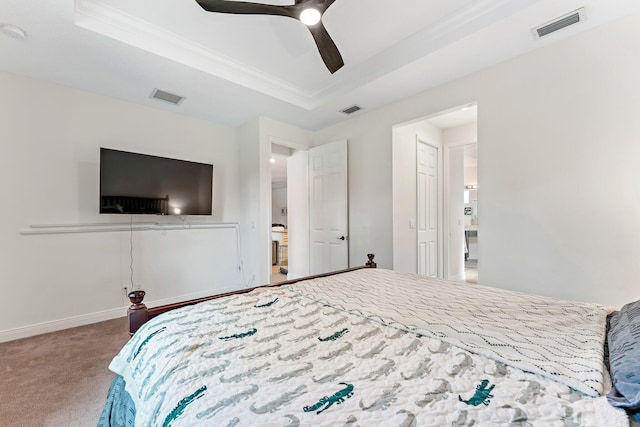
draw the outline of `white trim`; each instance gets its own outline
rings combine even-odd
[[[469,29],[491,23],[498,17],[507,17],[531,4],[535,0],[523,0],[516,2],[509,0],[478,0],[468,7],[460,8],[442,19],[437,24],[427,26],[396,44],[396,49],[390,49],[356,64],[349,64],[331,77],[320,77],[312,88],[290,82],[285,78],[262,72],[257,68],[216,51],[205,45],[125,12],[100,0],[75,0],[75,25],[157,55],[275,98],[306,110],[312,111],[340,98],[344,94],[355,90],[363,84],[372,83],[386,74],[417,59],[431,54],[442,48],[448,41],[461,39],[469,35]]]
[[[451,243],[450,229],[451,231],[450,216],[451,211],[450,202],[451,199],[449,173],[451,168],[450,161],[450,149],[457,144],[444,144],[443,157],[443,226],[444,230],[443,253],[443,279],[448,280],[455,280],[449,276],[450,266],[450,248]]]
[[[0,342],[5,342],[66,329],[87,325],[126,316],[127,312],[128,306],[116,308],[64,318],[20,327],[0,331]],[[243,289],[245,285],[238,285],[215,289],[215,294],[211,290],[207,291],[189,294],[145,302],[150,307],[154,307],[188,300],[195,299],[228,292]],[[127,333],[123,329],[123,334]]]
[[[271,266],[272,255],[271,250],[272,250],[271,237],[271,225],[273,222],[272,214],[273,208],[272,193],[272,189],[271,185],[272,181],[272,175],[271,164],[267,168],[268,174],[269,190],[268,217],[269,217],[268,230],[269,235],[267,247],[263,254],[266,260],[268,260],[268,265]],[[310,147],[303,144],[296,143],[289,140],[274,136],[268,134],[269,148],[270,154],[273,154],[273,144],[289,148],[293,150],[309,151]],[[269,272],[267,277],[268,283],[272,283],[272,269],[269,267]],[[287,176],[287,184],[292,177]],[[289,197],[289,191],[287,188],[287,200]],[[293,154],[289,154],[288,158]]]
[[[30,325],[6,330],[0,331],[0,342],[4,342],[28,337],[61,330],[90,324],[125,316],[127,307],[120,307],[118,308],[91,313],[50,321]]]
[[[181,230],[207,229],[228,228],[232,228],[239,229],[239,223],[191,223],[187,222],[175,223],[158,223],[148,222],[131,224],[120,222],[118,223],[98,223],[76,224],[37,224],[28,226],[33,230],[20,231],[20,235],[30,235],[82,233],[133,231]]]
[[[174,61],[276,98],[310,111],[318,106],[318,101],[314,101],[314,97],[322,91],[309,91],[247,65],[170,31],[126,13],[101,1],[91,0],[75,0],[75,24],[81,27]]]
[[[271,144],[275,144],[278,145],[297,150],[303,150],[308,151],[310,147],[306,145],[298,143],[291,142],[288,140],[273,136],[268,137],[271,142]]]
[[[443,170],[444,174],[443,189],[445,206],[444,207],[444,222],[443,220],[444,232],[443,262],[444,268],[444,279],[455,281],[460,281],[465,279],[465,277],[457,278],[455,275],[452,279],[448,277],[450,269],[450,241],[451,225],[449,220],[451,211],[450,204],[451,191],[449,179],[449,172],[451,167],[450,162],[450,149],[468,145],[476,142],[455,142],[457,143],[444,144],[444,159]]]

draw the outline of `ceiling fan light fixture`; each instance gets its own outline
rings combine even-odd
[[[304,9],[300,14],[300,21],[306,25],[311,26],[317,24],[321,19],[321,13],[317,9],[309,7],[311,8]]]
[[[330,73],[333,74],[344,66],[344,61],[336,44],[322,22],[323,14],[336,0],[293,0],[293,4],[285,5],[270,4],[247,1],[215,0],[195,0],[205,11],[216,13],[280,16],[300,20],[311,34],[321,58]]]

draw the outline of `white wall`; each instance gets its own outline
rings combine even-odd
[[[494,101],[485,95],[479,111],[479,162],[478,179],[482,186],[478,217],[483,230],[479,245],[482,281],[555,295],[619,305],[640,297],[640,289],[636,282],[640,269],[637,262],[637,240],[640,235],[640,163],[640,87],[638,80],[640,73],[640,15],[613,23],[498,68],[492,76],[496,90],[500,81],[501,92]],[[552,67],[533,69],[533,63],[556,64]],[[514,279],[521,281],[516,286],[510,283]],[[502,117],[499,122],[486,117]]]
[[[478,213],[483,233],[479,243],[479,276],[483,284],[573,299],[619,305],[640,297],[640,265],[637,261],[637,243],[640,239],[640,125],[640,54],[640,14],[586,32],[387,107],[364,114],[318,132],[314,143],[347,138],[350,143],[350,214],[367,225],[353,229],[352,253],[377,252],[380,266],[391,266],[390,242],[392,233],[391,166],[391,129],[394,125],[475,101],[478,105],[478,178],[482,190]]]
[[[0,308],[0,339],[123,314],[122,284],[129,281],[129,234],[124,232],[33,236],[19,234],[33,224],[70,223],[105,221],[97,212],[98,146],[103,146],[214,163],[214,213],[209,222],[240,222],[244,272],[218,270],[235,264],[226,258],[237,243],[231,229],[174,232],[134,232],[135,281],[149,291],[149,300],[165,300],[211,290],[267,282],[270,263],[270,219],[268,175],[270,144],[281,139],[302,145],[317,145],[343,139],[349,140],[350,265],[361,265],[366,253],[373,252],[381,269],[393,266],[392,126],[472,102],[478,102],[479,180],[482,196],[478,218],[482,225],[480,279],[485,284],[567,298],[621,305],[640,296],[637,242],[640,237],[640,94],[640,14],[594,29],[387,107],[365,113],[314,133],[263,118],[236,129],[0,72],[0,195],[0,270],[2,277]],[[190,285],[192,277],[204,277],[206,282]],[[205,258],[199,259],[198,245],[203,245]],[[168,253],[185,258],[161,258]],[[171,252],[162,252],[163,243]]]
[[[31,225],[109,222],[129,224],[130,216],[98,215],[99,150],[101,146],[214,164],[214,190],[213,213],[212,217],[186,217],[185,227],[192,221],[206,221],[210,223],[237,222],[242,206],[239,198],[238,153],[234,128],[132,104],[6,73],[0,73],[0,191],[2,195],[0,227],[0,270],[1,274],[0,321],[0,341],[123,315],[128,301],[124,297],[124,286],[130,287],[129,231],[72,234],[22,235]],[[237,229],[231,224],[225,228],[201,230],[137,231],[133,232],[134,284],[148,291],[148,301],[167,301],[244,286],[238,267]],[[133,221],[180,221],[176,218],[162,218],[144,215],[135,217]]]

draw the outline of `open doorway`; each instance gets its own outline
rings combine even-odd
[[[477,146],[477,108],[475,104],[468,104],[433,115],[393,126],[393,249],[395,270],[440,277],[450,280],[477,283],[478,247],[477,149],[470,149]],[[432,179],[427,179],[430,175],[421,172],[421,161],[431,158],[435,164]],[[429,241],[420,238],[421,222],[428,224],[433,238]],[[430,157],[420,151],[421,145],[429,145],[435,149]],[[465,193],[465,185],[473,185],[469,192]],[[474,173],[465,178],[465,169],[470,173],[472,169]],[[421,212],[430,212],[430,216],[423,216]],[[465,195],[472,197],[465,201]]]
[[[291,149],[274,144],[272,144],[271,163],[271,223],[271,278],[270,283],[275,283],[287,280],[288,270],[289,238],[288,210],[288,185],[287,162],[291,154]]]
[[[270,240],[267,248],[271,265],[269,271],[271,283],[294,279],[310,275],[345,269],[349,267],[348,250],[349,235],[348,237],[347,140],[341,140],[311,148],[271,143],[271,179]]]

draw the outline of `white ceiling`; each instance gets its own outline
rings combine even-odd
[[[235,126],[262,115],[309,129],[317,129],[347,119],[340,109],[356,104],[368,111],[551,43],[617,18],[640,11],[638,0],[412,0],[335,0],[322,19],[344,58],[345,66],[332,75],[325,67],[307,28],[296,20],[278,16],[229,15],[205,12],[194,0],[1,0],[0,5],[0,22],[19,26],[27,32],[28,38],[22,41],[0,35],[0,70],[16,73]],[[587,14],[586,21],[539,40],[531,36],[529,29],[584,6]],[[154,87],[186,97],[178,107],[148,98]],[[292,0],[264,0],[272,4],[291,4]]]

